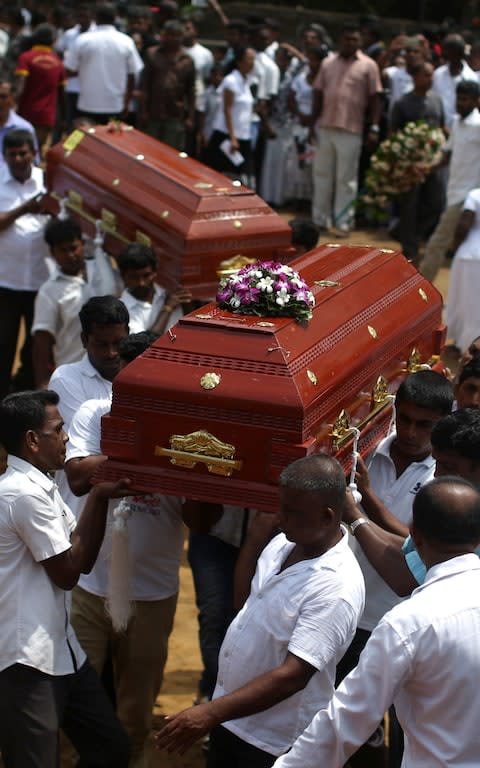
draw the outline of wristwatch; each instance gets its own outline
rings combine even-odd
[[[354,535],[355,537],[355,532],[358,527],[364,524],[368,524],[370,523],[369,519],[368,519],[364,517],[360,517],[356,519],[348,526],[353,537]]]

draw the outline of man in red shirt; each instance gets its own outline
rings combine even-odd
[[[39,145],[42,149],[49,140],[56,121],[58,108],[63,117],[64,111],[64,86],[66,79],[65,69],[62,62],[52,49],[55,35],[54,28],[47,24],[41,24],[36,29],[33,35],[33,44],[32,49],[19,55],[15,73],[17,77],[18,101],[18,113],[34,125],[37,135]]]

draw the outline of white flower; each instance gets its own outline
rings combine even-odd
[[[233,295],[229,301],[229,304],[234,308],[238,308],[241,304],[241,302],[237,295],[235,295],[237,294]]]
[[[262,271],[258,270],[256,270],[252,276],[259,278],[262,278]]]
[[[282,307],[289,302],[290,298],[291,297],[287,294],[277,294],[276,300],[275,300],[278,305]]]
[[[269,293],[273,293],[273,285],[274,281],[271,276],[262,277],[257,283],[255,287],[262,291]],[[261,272],[256,274],[261,277]]]

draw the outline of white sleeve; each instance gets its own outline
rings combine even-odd
[[[389,622],[382,620],[372,634],[361,656],[357,667],[346,677],[338,688],[327,709],[318,712],[308,727],[293,745],[291,750],[275,762],[273,768],[341,768],[352,754],[364,743],[375,729],[397,694],[413,667],[412,659],[405,645]]]
[[[48,283],[44,283],[40,288],[35,299],[34,310],[34,315],[31,333],[33,334],[37,331],[48,331],[55,339],[58,331],[58,303],[49,295],[47,287]]]
[[[84,403],[76,412],[73,418],[68,432],[69,436],[69,440],[67,444],[67,453],[66,458],[67,462],[73,458],[81,458],[101,454],[100,440],[101,436],[101,417],[110,410],[110,405],[107,401],[89,400]]]
[[[473,212],[476,214],[479,212],[480,206],[480,189],[471,190],[467,196],[463,206],[463,210]]]
[[[128,55],[127,64],[127,68],[128,74],[138,75],[144,68],[144,64],[138,52],[134,42],[132,39],[131,43],[131,47]]]
[[[65,68],[70,70],[76,72],[78,71],[80,59],[79,46],[78,37],[65,53],[64,64]]]
[[[62,553],[71,547],[68,531],[71,526],[69,517],[64,515],[62,510],[56,508],[49,499],[39,496],[22,495],[14,502],[12,512],[13,522],[19,536],[30,551],[35,561],[40,562]]]

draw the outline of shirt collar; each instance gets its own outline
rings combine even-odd
[[[94,367],[91,363],[88,357],[88,354],[85,354],[81,361],[80,360],[80,365],[84,374],[91,378],[96,378],[102,381],[107,381]],[[112,382],[107,382],[110,384]]]
[[[56,487],[53,478],[37,469],[34,465],[15,455],[9,454],[7,460],[8,467],[12,468],[24,474],[33,482],[40,486],[44,490],[49,494]]]
[[[450,559],[432,566],[427,572],[424,583],[414,590],[413,594],[423,589],[432,583],[451,576],[464,572],[472,570],[480,570],[480,559],[476,553],[467,553]]]
[[[376,449],[376,453],[384,456],[391,460],[390,450],[393,442],[396,437],[396,432],[395,430],[380,442]],[[435,466],[435,460],[431,454],[425,458],[419,461],[412,461],[411,464],[415,464],[422,465],[429,469]]]

